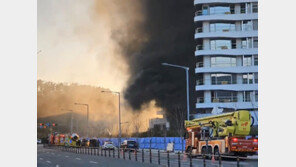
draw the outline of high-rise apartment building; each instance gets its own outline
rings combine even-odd
[[[224,112],[241,109],[245,109],[250,110],[257,123],[258,101],[258,0],[194,0],[194,3],[196,11],[194,19],[196,29],[195,33],[196,49],[195,53],[196,63],[195,73],[197,77],[196,84],[197,101],[196,102],[196,109],[198,113],[194,117],[201,117],[209,114],[214,109],[221,108]]]

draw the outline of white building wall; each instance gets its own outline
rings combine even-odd
[[[196,73],[203,74],[204,85],[196,85],[196,91],[204,91],[204,103],[196,103],[196,108],[201,109],[206,109],[214,107],[245,109],[258,108],[258,102],[243,102],[243,91],[253,91],[258,90],[258,84],[249,84],[251,85],[242,84],[243,80],[242,75],[244,73],[254,72],[258,72],[258,66],[243,66],[243,55],[251,55],[258,54],[258,48],[253,48],[241,49],[242,45],[242,38],[250,38],[258,36],[258,30],[248,31],[242,31],[242,20],[251,20],[258,19],[258,14],[248,12],[252,8],[246,9],[248,13],[241,13],[241,8],[239,3],[258,2],[254,0],[194,0],[194,4],[202,5],[203,3],[207,4],[230,3],[234,4],[234,14],[207,15],[195,16],[194,19],[195,22],[201,23],[203,31],[204,32],[195,34],[195,39],[202,39],[202,43],[197,44],[199,45],[203,45],[203,49],[195,51],[195,56],[203,56],[203,67],[194,69]],[[220,91],[222,90],[227,91],[233,91],[237,92],[237,102],[217,103],[211,103],[211,91]],[[236,76],[236,83],[228,85],[211,85],[211,73],[231,73]],[[235,39],[236,48],[231,49],[219,50],[210,50],[210,39],[216,39],[218,38]],[[236,56],[236,66],[228,67],[211,67],[211,56]],[[210,32],[210,22],[219,22],[221,21],[231,21],[235,23],[235,31],[227,32]],[[252,94],[252,98],[254,101],[254,94]],[[252,57],[252,63],[254,60]]]

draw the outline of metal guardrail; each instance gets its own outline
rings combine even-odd
[[[56,149],[63,151],[70,152],[77,154],[84,154],[94,156],[99,156],[104,157],[121,159],[139,162],[146,163],[170,166],[176,166],[180,167],[183,166],[187,166],[191,167],[196,164],[200,165],[203,164],[204,166],[208,165],[212,165],[213,163],[217,164],[218,161],[218,167],[222,167],[222,159],[231,159],[236,161],[236,166],[239,167],[242,160],[249,160],[251,159],[246,157],[232,156],[225,155],[203,154],[195,154],[195,155],[178,152],[172,152],[156,150],[148,149],[149,150],[139,149],[103,149],[100,147],[68,147],[60,145],[55,145],[43,144],[43,148]],[[183,157],[181,160],[181,155]]]

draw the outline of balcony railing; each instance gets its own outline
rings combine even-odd
[[[237,99],[237,97],[233,96],[234,97],[230,97],[224,96],[226,97],[212,97],[212,101],[210,102],[215,103],[224,103],[235,102],[239,101]]]
[[[234,11],[234,10],[230,12],[226,12],[220,13],[221,12],[217,13],[219,12],[215,13],[217,12],[212,13],[208,12],[204,12],[201,10],[199,10],[195,12],[195,16],[202,16],[213,15],[217,15],[226,14],[224,15],[231,14],[235,14]]]
[[[209,82],[209,85],[226,85],[237,84],[237,81],[225,81],[227,80],[221,81],[214,81],[210,79],[211,80],[207,80],[199,79],[200,80],[196,80],[196,85],[204,85],[206,80],[208,84]]]
[[[219,97],[217,98],[211,98],[211,102],[214,103],[225,103],[238,102],[237,97]],[[204,98],[202,97],[198,97],[197,99],[197,103],[204,103]]]
[[[234,49],[246,49],[257,48],[257,45],[253,46],[255,47],[249,47],[251,46],[247,47],[244,46],[238,47],[237,46],[234,42],[232,45],[231,43],[231,47],[226,45],[225,46],[221,46],[214,48],[210,48],[209,46],[209,49],[206,50],[221,50]],[[205,50],[207,49],[203,49],[206,48],[202,45],[197,45],[196,47],[196,51],[201,50]]]

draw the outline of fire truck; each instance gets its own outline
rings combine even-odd
[[[186,153],[192,156],[203,155],[207,155],[208,158],[212,158],[213,154],[217,160],[219,155],[238,156],[246,157],[246,156],[255,154],[258,150],[258,139],[254,137],[247,139],[245,137],[249,135],[251,127],[254,123],[254,119],[251,115],[249,111],[243,110],[222,114],[185,121],[185,125],[186,131],[185,135],[186,141]]]

